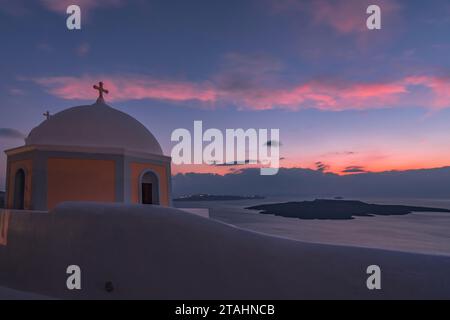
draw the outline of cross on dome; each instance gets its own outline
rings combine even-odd
[[[99,92],[99,96],[97,100],[97,102],[104,102],[103,96],[103,92],[104,93],[108,94],[110,92],[106,89],[104,89],[102,80],[100,81],[98,85],[93,85],[93,88]]]

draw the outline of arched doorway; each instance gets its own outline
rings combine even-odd
[[[159,196],[159,180],[157,175],[152,171],[145,171],[142,175],[140,181],[140,204],[155,204],[160,205]]]
[[[23,169],[19,169],[16,173],[15,175],[14,184],[14,195],[13,208],[19,210],[23,210],[24,208],[25,185],[25,172]]]

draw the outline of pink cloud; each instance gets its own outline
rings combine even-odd
[[[365,21],[365,10],[364,5],[360,0],[354,1],[345,1],[335,2],[324,0],[317,0],[313,2],[311,10],[315,24],[324,24],[329,26],[340,33],[360,32],[366,30]]]
[[[450,107],[450,77],[417,76],[410,76],[405,79],[404,83],[408,85],[421,86],[426,88],[430,90],[431,92],[429,100],[430,106],[436,109],[440,109]]]
[[[186,82],[158,80],[150,77],[138,76],[83,76],[78,78],[74,77],[50,77],[34,79],[35,82],[45,87],[51,94],[64,99],[70,99],[85,100],[95,98],[96,94],[95,90],[90,90],[94,84],[101,80],[103,81],[110,92],[106,98],[110,101],[153,99],[161,100],[182,101],[197,100],[203,102],[211,102],[216,99],[214,90],[210,89],[207,84],[199,85]]]
[[[327,0],[316,0],[308,2],[301,0],[267,0],[273,12],[278,13],[285,13],[306,12],[311,18],[313,25],[322,25],[330,27],[338,33],[345,34],[367,32],[366,21],[367,17],[366,10],[369,5],[376,4],[380,6],[382,10],[382,19],[387,18],[389,19],[399,11],[400,7],[396,0],[379,0],[375,2],[366,0],[347,0],[343,1]]]
[[[402,93],[406,93],[406,89],[404,85],[392,83],[394,84],[358,84],[353,86],[348,90],[343,92],[343,98],[355,98],[362,99],[378,97],[384,97],[398,94]]]
[[[294,110],[309,108],[313,108],[323,110],[331,110],[335,111],[389,107],[387,104],[398,104],[400,97],[408,92],[407,86],[396,83],[370,83],[366,84],[346,82],[327,83],[315,81],[311,81],[288,88],[269,90],[259,90],[248,95],[241,97],[241,100],[245,102],[246,107],[261,110],[279,108]]]
[[[294,111],[304,109],[316,109],[328,111],[359,110],[382,108],[415,107],[422,107],[432,109],[439,109],[450,107],[450,78],[427,76],[410,76],[395,81],[362,83],[341,80],[327,81],[314,81],[282,86],[278,83],[265,83],[261,80],[247,79],[248,83],[235,79],[233,85],[223,85],[223,78],[217,77],[212,81],[196,82],[157,79],[149,76],[132,75],[122,76],[87,75],[80,77],[49,77],[34,79],[35,82],[42,86],[51,94],[64,99],[90,100],[96,98],[96,92],[91,89],[92,85],[100,80],[104,80],[106,87],[111,91],[106,100],[115,101],[151,99],[178,102],[198,101],[201,106],[226,106],[233,105],[241,109],[255,110],[284,109]]]

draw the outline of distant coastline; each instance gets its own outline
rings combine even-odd
[[[371,204],[360,201],[348,200],[333,200],[317,199],[313,201],[291,202],[259,205],[248,207],[245,209],[258,210],[262,214],[271,214],[279,216],[311,220],[312,219],[343,220],[353,219],[355,216],[396,215],[405,215],[414,212],[443,212],[450,213],[450,210],[446,209],[425,207],[398,205],[385,205]]]
[[[246,200],[261,199],[265,199],[265,197],[256,195],[248,196],[225,195],[220,195],[198,194],[194,194],[196,195],[192,195],[180,197],[173,199],[173,201],[227,201]]]

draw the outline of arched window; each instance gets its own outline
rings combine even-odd
[[[24,208],[25,185],[25,172],[23,169],[19,169],[16,173],[15,175],[14,184],[14,200],[13,205],[14,209],[23,210]]]
[[[145,204],[160,204],[159,197],[159,180],[157,176],[154,172],[150,171],[146,171],[141,177],[140,182],[140,203]]]

